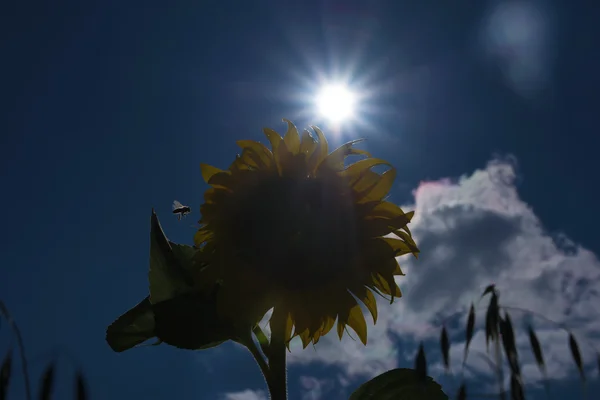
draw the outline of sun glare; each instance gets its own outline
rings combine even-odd
[[[355,97],[353,93],[349,89],[342,85],[329,85],[324,87],[323,87],[317,97],[316,103],[319,111],[322,116],[335,123],[340,123],[347,119],[352,118],[354,113]]]

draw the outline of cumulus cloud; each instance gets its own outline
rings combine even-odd
[[[372,376],[397,366],[399,358],[412,359],[415,350],[413,344],[421,340],[438,340],[441,322],[453,317],[455,323],[448,325],[453,343],[451,354],[454,369],[459,370],[464,349],[464,329],[468,307],[473,302],[477,303],[484,287],[494,282],[500,292],[500,302],[504,305],[531,310],[571,329],[578,336],[585,362],[593,362],[594,353],[589,351],[591,344],[600,345],[600,326],[597,308],[600,298],[600,263],[596,255],[561,236],[549,234],[531,208],[519,196],[515,182],[516,177],[514,163],[498,160],[489,163],[486,168],[455,180],[447,179],[422,183],[414,192],[415,204],[402,207],[417,211],[410,227],[422,251],[418,261],[404,256],[400,261],[406,276],[397,279],[405,297],[391,306],[384,301],[379,301],[380,315],[376,326],[370,326],[367,347],[345,336],[341,343],[335,334],[328,334],[316,347],[316,352],[311,349],[302,350],[298,342],[294,343],[289,361],[298,364],[316,362],[335,365],[343,369],[349,379],[358,376]],[[551,378],[559,379],[575,372],[570,356],[566,333],[547,321],[513,309],[511,315],[515,326],[526,381],[530,383],[540,379],[523,324],[533,322],[546,355],[548,373]],[[477,329],[468,361],[472,372],[491,375],[490,367],[480,353],[485,353],[485,340],[481,327],[486,304],[480,302]],[[432,365],[432,372],[441,371],[441,365]],[[407,342],[411,343],[410,348],[400,347]],[[433,347],[437,352],[437,343],[431,342]]]
[[[267,400],[267,396],[264,391],[260,390],[255,391],[253,390],[247,389],[243,391],[228,393],[224,394],[221,398],[223,400]]]
[[[320,379],[310,376],[300,376],[300,383],[303,389],[302,400],[321,400],[330,397],[326,396],[333,388],[334,384],[330,379]]]

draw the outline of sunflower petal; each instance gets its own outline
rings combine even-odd
[[[273,155],[271,151],[265,146],[261,143],[255,141],[249,140],[240,140],[236,142],[241,149],[249,149],[258,156],[264,166],[269,167],[273,164]]]
[[[370,154],[363,150],[353,148],[352,146],[357,143],[365,140],[363,139],[359,139],[344,144],[332,152],[324,159],[319,168],[323,168],[325,167],[331,169],[335,171],[342,171],[344,168],[344,162],[346,157],[350,155],[365,155],[370,156]]]
[[[378,240],[381,240],[388,244],[389,246],[394,252],[395,258],[405,254],[413,253],[413,251],[404,241],[397,239],[386,237],[382,238],[378,238]]]
[[[240,161],[249,166],[253,168],[258,168],[262,167],[264,168],[263,164],[260,158],[253,150],[249,148],[244,148],[240,157]]]
[[[383,173],[380,178],[376,185],[371,189],[361,201],[362,202],[380,200],[384,198],[389,192],[396,177],[397,172],[395,168],[391,168],[391,169]]]
[[[228,191],[224,189],[220,188],[212,187],[208,189],[207,189],[204,194],[204,199],[207,205],[208,204],[218,204],[223,202],[225,197],[227,196]]]
[[[263,131],[267,137],[271,145],[272,151],[274,155],[279,145],[283,140],[281,137],[277,132],[270,128],[264,128]]]
[[[372,292],[365,286],[361,285],[360,287],[351,289],[351,292],[366,306],[370,313],[373,319],[374,324],[377,322],[378,312],[376,300]]]
[[[213,166],[207,164],[201,163],[200,165],[202,176],[206,183],[208,183],[208,182],[212,176],[218,173],[223,172],[227,172]]]
[[[360,306],[357,304],[350,310],[347,321],[347,325],[351,327],[357,334],[364,345],[368,344],[367,343],[367,327],[363,312]]]
[[[275,152],[275,160],[279,173],[283,175],[287,172],[297,172],[295,168],[293,163],[294,161],[294,157],[292,153],[288,150],[286,143],[283,141],[281,141]]]
[[[286,118],[282,120],[288,124],[288,128],[283,140],[285,143],[289,152],[293,154],[298,154],[300,151],[300,139],[298,131],[294,124]]]
[[[224,172],[219,172],[211,176],[207,183],[214,187],[218,187],[227,189],[232,187],[234,182],[231,174],[227,172],[223,171]]]
[[[358,161],[350,165],[344,170],[341,172],[341,176],[348,178],[350,180],[351,184],[356,182],[368,171],[374,173],[370,169],[375,166],[380,165],[385,165],[392,166],[386,161],[381,159],[373,158],[367,158]],[[379,176],[381,175],[375,174]]]
[[[405,214],[401,208],[394,204],[385,200],[384,202],[378,202],[373,209],[369,212],[369,216],[373,216],[391,218],[397,217],[401,216]]]
[[[317,146],[315,150],[311,156],[308,163],[309,167],[309,171],[312,173],[316,172],[321,162],[324,160],[328,153],[328,143],[326,138],[321,130],[316,126],[310,126],[316,132],[318,140]]]
[[[321,336],[323,336],[327,334],[332,329],[335,324],[335,322],[336,318],[331,316],[326,316],[325,320],[323,323],[321,330]]]
[[[381,293],[392,296],[392,302],[394,297],[401,297],[402,295],[400,290],[394,280],[392,280],[392,284],[383,276],[379,273],[372,273],[372,286],[379,290]]]
[[[405,275],[401,269],[401,268],[397,260],[395,258],[394,260],[395,264],[393,272],[393,275],[398,276],[403,276]]]
[[[306,348],[310,342],[311,340],[311,334],[309,329],[305,329],[298,335],[300,338],[302,342],[303,348]]]
[[[405,232],[399,229],[393,232],[396,235],[406,242],[406,243],[411,249],[413,253],[419,253],[420,251],[417,246],[415,242],[411,236]]]
[[[363,220],[364,226],[360,233],[366,237],[377,237],[386,235],[395,231],[406,225],[410,220],[406,215],[392,219],[380,218],[370,218]]]
[[[194,245],[199,246],[212,237],[213,233],[212,230],[208,229],[200,229],[195,233],[194,238]]]
[[[304,130],[302,134],[300,148],[300,153],[302,153],[306,154],[306,157],[309,158],[317,147],[317,143],[312,136],[309,131],[305,130]]]
[[[319,341],[321,336],[321,330],[317,330],[312,336],[312,341],[315,346]]]

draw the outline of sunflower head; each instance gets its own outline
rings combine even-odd
[[[201,209],[201,226],[194,238],[199,258],[210,265],[199,273],[198,282],[223,282],[218,301],[221,312],[231,318],[258,320],[270,309],[274,309],[271,321],[285,324],[285,342],[299,335],[305,347],[311,342],[315,343],[337,323],[337,330],[341,339],[346,324],[354,329],[365,344],[367,332],[365,320],[357,299],[364,303],[376,322],[377,308],[373,292],[390,297],[391,302],[402,295],[394,277],[403,274],[395,257],[410,253],[416,256],[419,251],[407,226],[413,215],[384,200],[396,176],[396,170],[387,162],[353,147],[358,141],[349,142],[329,153],[327,140],[319,128],[312,126],[317,138],[305,131],[300,135],[290,120],[284,120],[289,127],[283,137],[271,129],[263,129],[271,147],[245,139],[236,143],[243,149],[226,171],[202,164],[202,176],[211,187],[206,191]],[[350,165],[344,163],[349,155],[362,155],[362,159]],[[390,168],[383,175],[372,170],[381,164]]]

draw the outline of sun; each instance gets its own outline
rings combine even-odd
[[[340,84],[330,84],[323,87],[319,92],[316,99],[316,103],[319,113],[328,120],[334,123],[340,123],[353,117],[356,100],[355,94],[345,86]]]

